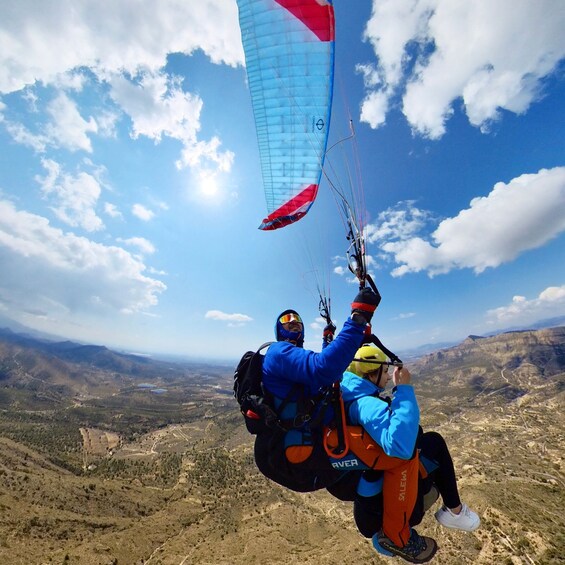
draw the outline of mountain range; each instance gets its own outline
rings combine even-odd
[[[61,341],[61,337],[35,330],[23,325],[18,322],[0,314],[0,332],[9,330],[23,337],[27,336],[34,339],[57,343]],[[456,346],[458,343],[456,340],[449,342],[440,342],[424,344],[415,348],[400,349],[397,353],[403,359],[415,359],[438,350]],[[489,337],[512,331],[523,331],[556,327],[565,325],[565,316],[561,316],[540,320],[527,326],[515,326],[487,333],[483,337]],[[151,354],[150,357],[156,359],[169,360],[177,363],[187,361],[185,357],[180,355],[176,356],[157,354]],[[147,355],[138,353],[133,355],[142,356]],[[63,339],[63,343],[69,340]]]
[[[3,330],[0,339],[0,563],[35,565],[69,563],[100,565],[212,564],[217,565],[387,563],[355,529],[350,506],[324,493],[296,494],[268,481],[255,468],[252,455],[253,438],[247,433],[231,392],[233,369],[209,364],[177,364],[67,341],[56,342]],[[433,564],[562,564],[565,550],[565,478],[563,453],[565,449],[565,326],[539,330],[513,331],[490,337],[470,336],[461,343],[409,362],[424,429],[437,431],[445,437],[454,459],[462,499],[481,515],[481,527],[471,534],[443,530],[433,519],[433,510],[425,518],[418,530],[437,539],[440,548]]]

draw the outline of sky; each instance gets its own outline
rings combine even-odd
[[[339,328],[348,316],[358,286],[348,273],[346,232],[330,185],[323,180],[317,200],[304,220],[280,230],[266,233],[257,229],[266,213],[253,115],[246,79],[236,0],[116,0],[104,3],[87,0],[0,0],[0,317],[52,335],[131,352],[177,355],[214,360],[232,360],[272,339],[276,315],[286,308],[298,309],[306,323],[306,347],[319,350],[323,324],[318,314],[319,287],[331,298],[332,316]],[[329,145],[339,145],[325,160],[345,187],[353,186],[364,206],[368,262],[383,299],[372,321],[375,332],[392,351],[450,342],[565,315],[565,4],[560,0],[358,0],[335,0],[336,30],[335,81]],[[345,141],[352,120],[355,140]]]

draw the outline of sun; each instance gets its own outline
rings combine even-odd
[[[211,174],[207,174],[201,176],[199,184],[199,189],[201,194],[206,197],[212,197],[217,194],[219,189],[217,179],[215,175]]]

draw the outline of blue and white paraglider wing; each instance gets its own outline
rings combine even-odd
[[[268,215],[259,229],[272,230],[285,226],[302,218],[308,211],[316,197],[321,177],[329,129],[333,86],[334,42],[335,35],[333,7],[330,0],[238,0],[239,18],[257,135]]]

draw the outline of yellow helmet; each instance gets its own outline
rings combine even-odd
[[[371,344],[364,344],[357,352],[354,359],[349,366],[347,370],[361,377],[364,377],[366,373],[372,372],[377,370],[382,366],[381,363],[387,362],[387,357],[383,351],[377,347]]]

